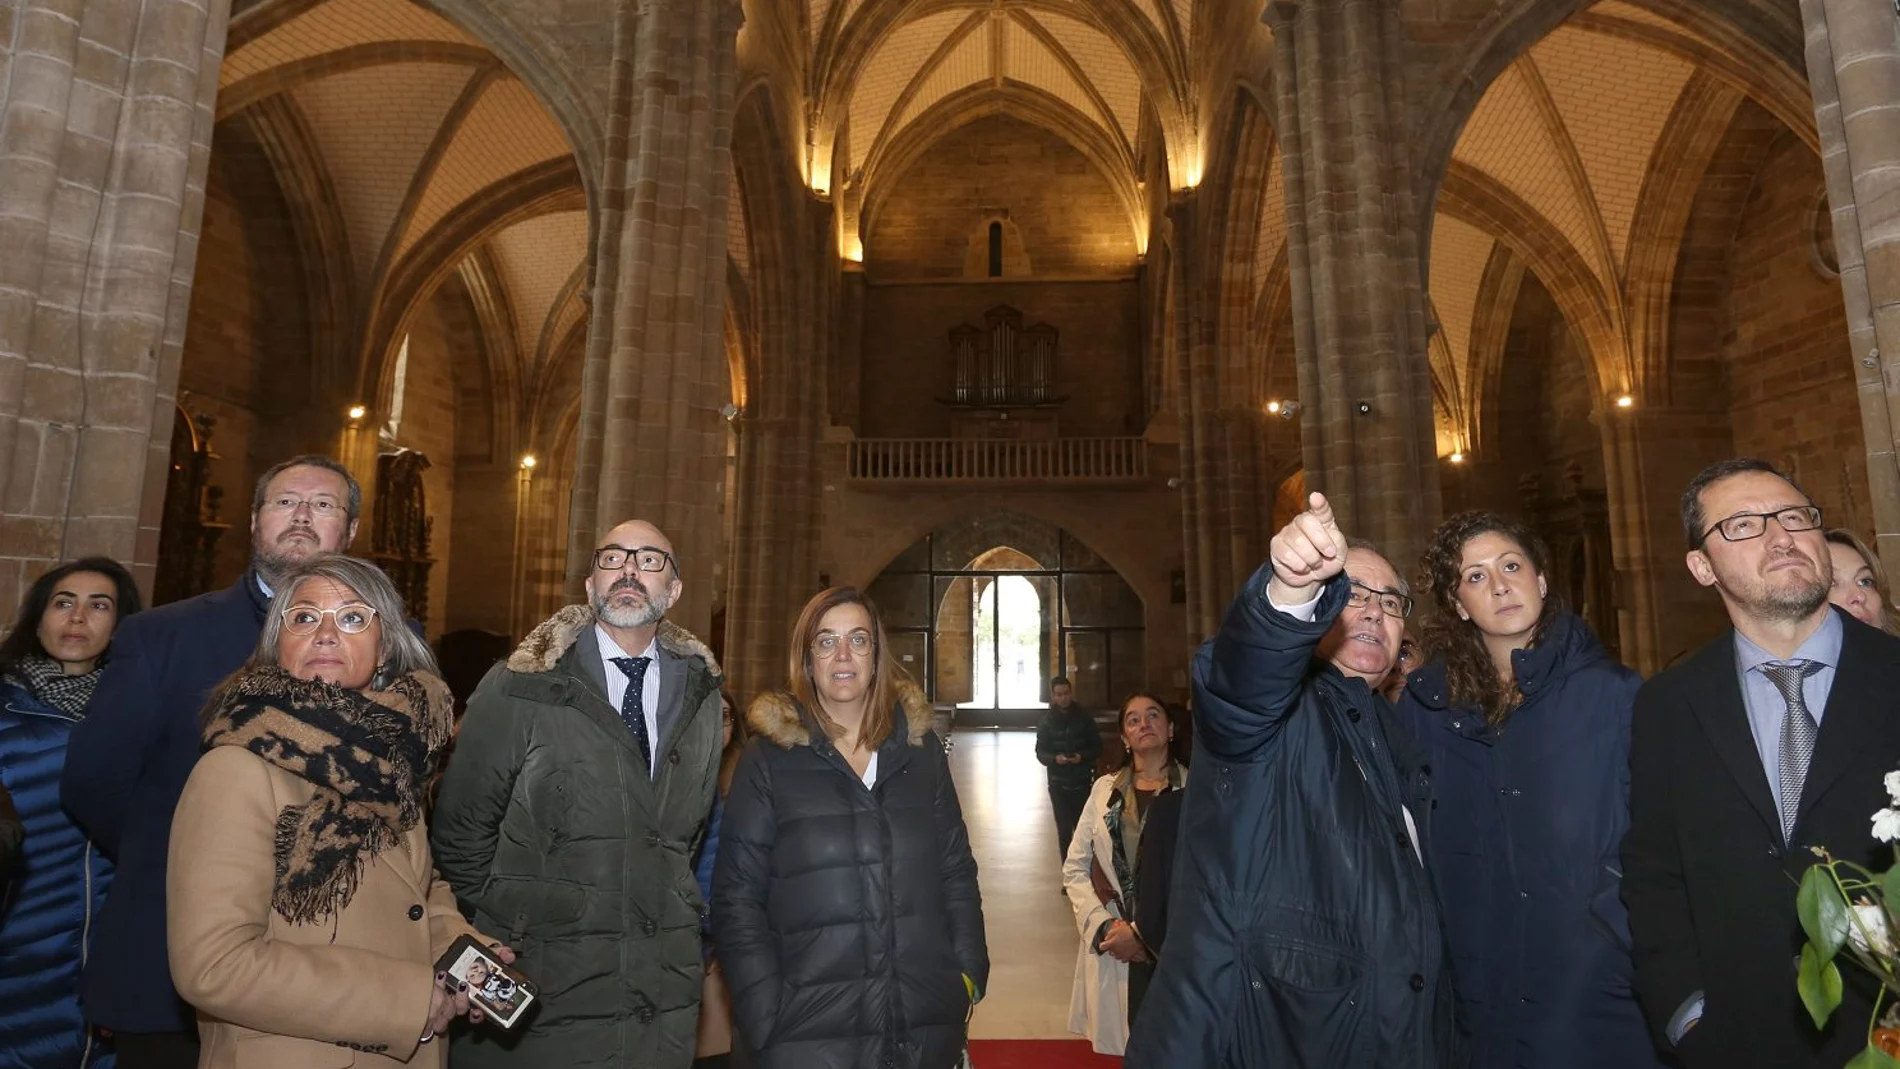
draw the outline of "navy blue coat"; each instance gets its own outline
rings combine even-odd
[[[234,586],[130,616],[115,631],[111,658],[83,720],[72,732],[60,791],[65,806],[119,867],[95,932],[95,948],[85,968],[82,993],[88,1021],[115,1031],[133,1033],[186,1031],[192,1017],[173,989],[167,953],[165,898],[167,856],[173,811],[202,748],[198,721],[208,693],[253,653],[268,605],[253,573],[247,570]]]
[[[12,797],[26,829],[18,874],[0,917],[0,1069],[34,1069],[57,1066],[79,1069],[110,1069],[114,1060],[86,1027],[79,1001],[80,971],[96,911],[103,902],[113,868],[59,806],[59,779],[74,719],[39,702],[19,684],[0,681],[0,782]]]
[[[1638,1069],[1659,1064],[1633,992],[1628,920],[1620,898],[1619,846],[1628,824],[1628,761],[1632,706],[1641,677],[1608,657],[1586,623],[1564,612],[1538,646],[1513,653],[1513,668],[1525,698],[1498,732],[1475,709],[1449,706],[1445,666],[1436,662],[1413,673],[1398,706],[1399,716],[1430,751],[1437,801],[1433,817],[1436,876],[1444,909],[1463,1018],[1471,1033],[1475,1069]]]
[[[1344,607],[1350,585],[1343,575],[1327,583],[1310,624],[1272,608],[1265,595],[1270,570],[1263,568],[1236,599],[1217,635],[1199,649],[1193,664],[1196,764],[1183,799],[1167,936],[1152,983],[1132,1028],[1124,1064],[1130,1069],[1439,1069],[1457,1064],[1451,983],[1436,893],[1400,808],[1413,813],[1423,858],[1429,858],[1429,782],[1419,752],[1382,697],[1312,655]]]

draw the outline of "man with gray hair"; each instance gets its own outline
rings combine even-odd
[[[1272,538],[1269,559],[1231,606],[1219,632],[1199,649],[1192,666],[1196,766],[1182,803],[1168,936],[1154,979],[1132,1026],[1124,1063],[1131,1069],[1246,1069],[1257,1066],[1379,1066],[1383,1069],[1434,1069],[1455,1064],[1452,989],[1436,894],[1426,865],[1430,793],[1424,756],[1376,690],[1396,660],[1413,599],[1391,564],[1369,543],[1343,535],[1323,494],[1313,493],[1307,508]]]
[[[519,967],[545,991],[560,992],[509,1035],[484,1029],[456,1037],[453,1059],[458,1068],[566,1066],[685,1069],[693,1060],[701,988],[700,918],[704,908],[693,873],[693,855],[711,809],[721,750],[720,672],[709,649],[664,617],[683,589],[672,543],[650,523],[634,520],[616,526],[599,541],[585,585],[589,603],[565,607],[537,628],[476,688],[442,786],[433,821],[434,860],[476,925],[517,950]]]
[[[120,1069],[195,1069],[198,1057],[192,1013],[178,998],[169,971],[165,900],[168,843],[173,812],[200,751],[199,716],[209,691],[247,659],[258,643],[270,597],[289,571],[305,560],[346,549],[356,532],[362,492],[346,467],[330,457],[308,453],[276,464],[256,482],[251,517],[251,563],[232,586],[128,617],[113,637],[109,660],[83,720],[73,728],[61,782],[61,803],[117,866],[82,978],[82,1001],[89,1023],[114,1032]]]

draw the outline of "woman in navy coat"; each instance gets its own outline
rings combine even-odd
[[[109,1069],[114,1061],[87,1027],[79,1004],[80,968],[88,953],[94,915],[102,903],[113,867],[59,805],[59,783],[71,728],[83,718],[118,622],[140,608],[139,594],[130,574],[118,562],[90,557],[56,567],[29,586],[19,614],[0,648],[0,788],[12,797],[25,832],[16,871],[0,872],[0,1069]]]
[[[1588,626],[1548,594],[1548,550],[1529,528],[1493,513],[1463,513],[1439,527],[1422,561],[1438,616],[1423,636],[1429,663],[1412,675],[1399,702],[1399,716],[1430,751],[1437,800],[1433,814],[1436,877],[1445,915],[1455,983],[1474,1055],[1472,1069],[1636,1069],[1660,1065],[1633,994],[1628,924],[1620,898],[1619,846],[1628,822],[1628,756],[1632,704],[1641,677],[1608,657]]]

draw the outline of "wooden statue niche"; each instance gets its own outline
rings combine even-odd
[[[211,447],[211,435],[217,419],[207,414],[192,415],[179,408],[174,415],[152,604],[157,606],[212,590],[216,545],[230,525],[219,521],[224,488],[208,484],[211,462],[218,457]]]
[[[385,571],[403,598],[409,614],[420,623],[426,624],[429,605],[430,547],[432,521],[427,514],[423,474],[431,465],[426,455],[406,448],[377,456],[376,512],[369,557]]]

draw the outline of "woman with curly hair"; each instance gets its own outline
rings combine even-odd
[[[1467,512],[1447,520],[1435,533],[1421,564],[1437,615],[1423,635],[1427,665],[1412,675],[1398,705],[1400,717],[1430,751],[1438,800],[1433,814],[1434,870],[1444,910],[1455,978],[1474,1052],[1473,1069],[1621,1069],[1659,1065],[1633,994],[1627,918],[1620,899],[1619,846],[1628,823],[1627,766],[1633,698],[1642,679],[1607,655],[1584,620],[1565,610],[1548,588],[1549,550],[1530,528],[1494,513]]]

